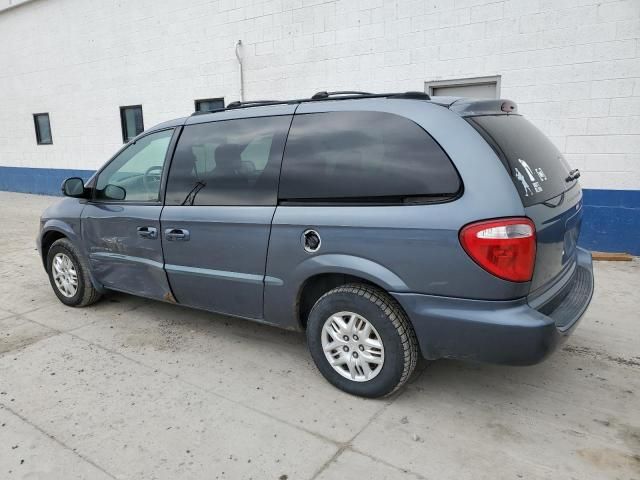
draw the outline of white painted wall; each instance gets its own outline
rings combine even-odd
[[[0,11],[1,11],[15,7],[34,0],[0,0]]]
[[[145,126],[192,113],[194,99],[223,96],[230,102],[239,98],[239,75],[233,47],[239,38],[244,42],[246,93],[248,99],[306,97],[319,90],[356,89],[375,91],[423,90],[425,80],[501,75],[501,96],[515,100],[523,113],[544,130],[583,174],[583,185],[588,188],[640,189],[640,0],[334,0],[186,0],[36,0],[2,11],[11,0],[0,2],[0,166],[97,169],[121,144],[119,105],[143,104]],[[36,146],[32,113],[50,112],[54,145]]]

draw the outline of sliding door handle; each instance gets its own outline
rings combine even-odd
[[[157,237],[157,230],[155,227],[145,226],[140,226],[142,227],[137,227],[137,233],[139,237],[149,239],[156,239]]]
[[[173,228],[169,228],[165,230],[165,238],[170,241],[188,241],[190,238],[190,234],[189,230],[183,229]]]

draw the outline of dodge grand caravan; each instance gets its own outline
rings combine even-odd
[[[94,303],[105,291],[114,290],[306,332],[311,358],[328,381],[346,392],[374,398],[392,393],[409,379],[420,353],[426,359],[451,358],[520,365],[539,363],[574,329],[594,293],[591,254],[577,246],[582,217],[582,194],[578,176],[551,142],[521,115],[513,101],[434,97],[419,93],[371,94],[356,92],[321,92],[308,99],[277,102],[237,102],[220,111],[181,118],[155,126],[128,143],[86,183],[74,177],[63,182],[65,198],[44,212],[37,244],[55,294],[66,305],[82,307]]]

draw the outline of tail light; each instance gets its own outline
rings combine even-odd
[[[515,282],[525,282],[531,280],[535,263],[536,245],[535,226],[529,218],[507,218],[480,222],[470,224],[462,228],[459,235],[460,241],[464,249],[473,260],[488,272],[500,278]]]

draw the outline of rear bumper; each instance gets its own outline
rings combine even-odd
[[[538,363],[548,356],[575,328],[591,301],[594,287],[591,254],[586,250],[578,249],[576,266],[569,280],[549,298],[541,298],[531,302],[525,298],[511,301],[489,301],[462,299],[415,294],[396,293],[392,294],[406,311],[415,329],[423,356],[428,359],[451,358],[514,365],[528,365]]]

